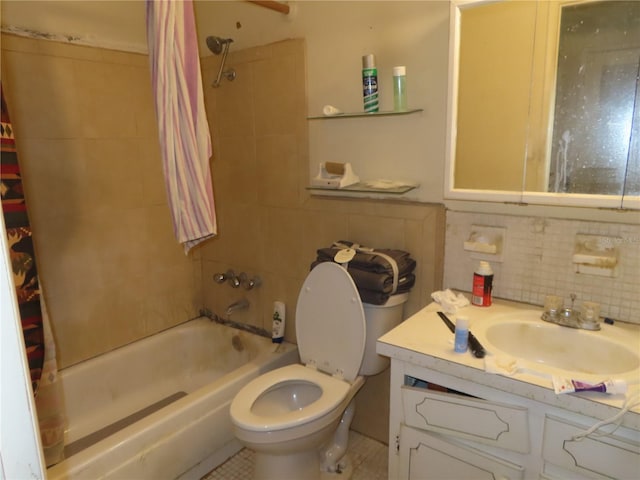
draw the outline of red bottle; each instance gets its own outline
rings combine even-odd
[[[473,277],[472,298],[471,304],[478,306],[490,306],[492,303],[492,294],[493,272],[489,263],[485,261],[481,261],[478,268],[474,273]]]

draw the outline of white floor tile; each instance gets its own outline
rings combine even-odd
[[[353,468],[352,480],[387,480],[388,460],[388,446],[356,432],[350,431],[348,452]],[[245,448],[208,474],[204,476],[201,480],[250,480],[253,472],[253,452]]]

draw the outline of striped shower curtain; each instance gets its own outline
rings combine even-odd
[[[57,374],[56,349],[38,276],[31,229],[29,221],[13,131],[1,83],[0,85],[1,120],[0,127],[1,140],[0,163],[0,188],[2,207],[6,228],[15,286],[25,343],[26,353],[33,387],[43,449],[47,466],[57,463],[64,458],[63,448],[65,421],[61,392]]]
[[[186,251],[217,234],[217,228],[209,161],[212,151],[208,124],[205,111],[193,5],[191,0],[147,0],[147,30],[149,54],[166,189],[176,237],[184,246]]]

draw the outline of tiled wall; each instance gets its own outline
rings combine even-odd
[[[405,249],[419,262],[418,280],[405,311],[411,314],[428,302],[430,291],[441,283],[442,265],[444,210],[441,205],[358,199],[313,198],[306,188],[309,181],[305,84],[305,46],[303,40],[291,40],[230,53],[226,67],[236,69],[237,77],[233,82],[223,81],[221,87],[204,89],[214,141],[214,158],[212,166],[216,206],[219,217],[219,236],[202,247],[205,305],[220,316],[229,304],[245,296],[251,302],[250,309],[232,314],[232,319],[270,330],[274,300],[283,300],[287,305],[286,339],[295,342],[295,308],[298,292],[318,249],[340,239],[350,239],[368,246]],[[211,278],[215,272],[225,272],[228,267],[262,277],[264,285],[249,292],[214,283]],[[217,73],[220,57],[205,57],[203,61],[204,84],[209,86]]]
[[[199,258],[186,256],[174,239],[163,184],[147,56],[26,38],[2,34],[2,82],[14,128],[41,278],[56,340],[60,366],[65,367],[184,321],[196,315],[202,303]]]
[[[232,319],[270,330],[274,300],[283,300],[287,306],[286,339],[295,342],[295,308],[299,291],[317,249],[340,239],[349,239],[368,246],[406,249],[418,261],[417,281],[404,312],[409,315],[429,302],[429,293],[441,285],[443,262],[444,206],[390,201],[312,197],[306,189],[309,180],[305,86],[305,48],[303,40],[292,40],[243,51],[231,51],[227,67],[236,69],[237,79],[216,89],[206,88],[205,93],[214,141],[214,158],[212,166],[216,206],[219,217],[219,236],[202,247],[205,306],[222,316],[228,305],[244,296],[250,301],[250,309],[232,314]],[[369,379],[359,394],[353,428],[384,442],[388,439],[388,371]],[[214,283],[211,278],[215,272],[225,272],[228,267],[262,277],[264,285],[249,292]],[[203,58],[204,84],[209,85],[217,72],[219,57]]]
[[[237,80],[211,88],[221,57],[209,55],[202,60],[205,94],[214,147],[212,166],[219,235],[187,257],[174,239],[164,190],[146,56],[5,35],[2,39],[2,79],[14,123],[41,274],[57,343],[60,367],[68,366],[194,317],[205,306],[221,316],[228,305],[245,295],[251,301],[250,309],[234,314],[233,319],[270,330],[273,300],[283,300],[287,306],[286,339],[295,341],[294,315],[298,292],[318,248],[340,239],[350,239],[369,246],[407,249],[418,262],[416,283],[404,312],[409,315],[429,302],[429,292],[441,288],[444,244],[444,206],[391,200],[345,199],[311,197],[308,191],[308,148],[304,41],[298,39],[229,54],[228,66],[237,69]],[[354,428],[380,440],[387,441],[388,373],[370,378],[361,392]],[[262,277],[264,285],[249,292],[213,283],[212,276],[229,268]]]
[[[447,211],[444,287],[470,292],[473,272],[478,262],[462,247],[474,225],[506,227],[506,241],[503,262],[490,262],[494,273],[494,296],[543,306],[545,295],[562,295],[569,305],[569,294],[577,294],[576,307],[584,300],[601,303],[601,315],[629,322],[640,323],[640,225],[635,225],[537,217],[498,215]],[[615,238],[619,254],[619,264],[615,278],[576,273],[572,259],[577,234],[601,235]]]

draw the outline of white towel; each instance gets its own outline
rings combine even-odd
[[[177,1],[157,0],[147,0],[147,32],[149,52],[166,188],[176,237],[184,246],[186,252],[199,243],[217,234],[217,227],[209,162],[211,154],[211,142],[205,110],[192,0]]]
[[[462,308],[470,304],[467,298],[462,294],[455,294],[452,290],[448,289],[443,291],[437,291],[432,293],[431,296],[434,301],[441,305],[445,313],[449,313],[452,314],[456,313],[459,308]]]

